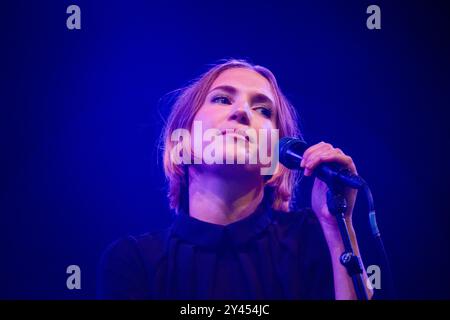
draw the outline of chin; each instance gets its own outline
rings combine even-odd
[[[257,165],[257,161],[258,159],[257,154],[256,152],[252,153],[249,152],[249,148],[247,147],[242,147],[244,148],[237,147],[239,148],[233,150],[233,148],[227,149],[225,150],[224,155],[223,163],[226,164],[227,162],[226,163],[227,158],[231,160],[232,164],[239,165],[249,165],[253,166]],[[253,162],[251,163],[250,161],[252,158]]]

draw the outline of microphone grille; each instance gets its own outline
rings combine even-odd
[[[304,152],[308,147],[307,143],[301,139],[289,137],[284,137],[279,140],[279,159],[282,164],[286,167],[290,169],[300,169],[300,163]]]

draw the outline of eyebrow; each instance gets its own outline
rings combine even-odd
[[[252,100],[253,103],[268,103],[272,107],[274,106],[274,102],[269,97],[264,94],[260,93],[256,93],[258,94],[253,95]],[[222,85],[216,87],[211,90],[210,89],[210,93],[216,90],[222,90],[232,95],[236,94],[238,90],[235,87],[227,85]]]

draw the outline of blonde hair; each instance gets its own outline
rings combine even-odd
[[[179,128],[190,130],[194,117],[206,98],[208,91],[213,83],[223,71],[233,68],[246,68],[254,71],[266,78],[270,84],[274,94],[276,107],[276,127],[279,131],[279,138],[286,136],[300,137],[296,111],[281,91],[272,72],[266,68],[258,65],[254,65],[244,60],[230,59],[214,66],[187,86],[181,89],[170,114],[162,134],[163,152],[163,165],[166,178],[168,182],[168,192],[169,206],[178,213],[180,209],[188,199],[183,199],[188,187],[186,166],[173,163],[170,156],[174,143],[171,139],[172,132]],[[288,211],[292,196],[293,188],[297,178],[296,171],[289,170],[280,164],[277,171],[265,183],[265,187],[269,188],[272,195],[271,204],[273,209],[281,211]]]

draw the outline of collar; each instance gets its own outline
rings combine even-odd
[[[184,211],[180,211],[175,218],[174,222],[171,229],[172,235],[183,240],[196,245],[207,247],[228,246],[226,245],[238,246],[243,245],[255,237],[267,228],[271,221],[271,215],[272,211],[270,207],[263,201],[253,213],[242,219],[227,225],[220,225],[203,221],[190,216]]]

